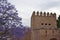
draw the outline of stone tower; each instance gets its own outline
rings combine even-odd
[[[31,18],[31,40],[60,40],[60,36],[59,32],[60,34],[60,30],[57,29],[56,17],[56,13],[51,13],[47,12],[47,13],[45,12],[41,12],[37,11],[38,12],[33,11]]]
[[[37,12],[33,12],[31,19],[31,27],[34,29],[47,28],[47,29],[54,28],[52,29],[57,28],[56,23],[57,25],[56,20],[56,13],[52,14],[51,12],[50,15],[48,11],[47,14],[45,11],[44,13],[40,12],[40,14],[37,10]]]

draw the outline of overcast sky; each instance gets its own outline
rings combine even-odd
[[[54,12],[52,13],[56,12],[57,16],[60,14],[60,0],[8,0],[11,4],[15,5],[15,6],[18,11],[20,17],[22,17],[22,21],[23,25],[28,26],[30,26],[30,18],[32,14],[33,11],[41,11],[45,12],[43,11],[50,12]]]

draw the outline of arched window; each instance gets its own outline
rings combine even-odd
[[[57,40],[57,38],[52,38],[49,40]]]

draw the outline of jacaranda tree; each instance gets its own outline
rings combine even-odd
[[[9,4],[7,0],[0,0],[0,40],[2,40],[4,36],[5,38],[8,34],[9,29],[10,30],[12,30],[11,33],[12,34],[14,34],[14,32],[18,32],[19,35],[22,34],[23,36],[21,29],[22,31],[24,27],[23,26],[21,20],[22,18],[19,17],[16,9],[14,5],[11,5],[10,2]],[[15,35],[17,35],[16,33]],[[14,28],[15,28],[15,29],[14,30]],[[18,30],[19,30],[20,31],[18,31]],[[3,36],[2,37],[2,35],[3,35]]]

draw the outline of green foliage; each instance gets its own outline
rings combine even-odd
[[[60,14],[57,21],[57,27],[60,28]]]
[[[59,14],[58,20],[60,21],[60,16]]]

